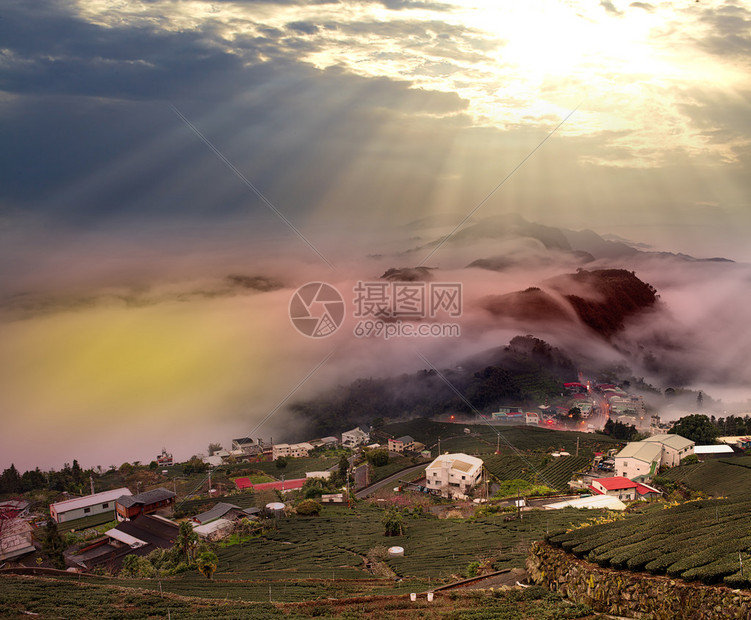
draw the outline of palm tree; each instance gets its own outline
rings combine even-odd
[[[197,533],[193,529],[192,525],[189,521],[185,521],[180,524],[178,535],[175,541],[175,546],[183,556],[184,555],[190,564],[193,560],[194,552],[199,540]]]

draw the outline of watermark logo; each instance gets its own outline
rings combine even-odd
[[[380,338],[384,339],[418,337],[459,337],[462,331],[457,323],[441,323],[439,318],[452,317],[461,317],[463,308],[462,287],[460,283],[358,281],[353,288],[353,318],[358,319],[352,333],[359,338]],[[300,287],[290,300],[289,314],[294,327],[302,334],[311,338],[323,338],[334,334],[343,324],[345,312],[344,299],[336,288],[324,282],[313,282]]]
[[[311,282],[300,287],[291,298],[289,308],[289,313],[293,326],[302,334],[311,338],[325,338],[336,332],[343,323],[345,312],[345,305],[342,296],[337,289],[327,283],[319,282]]]

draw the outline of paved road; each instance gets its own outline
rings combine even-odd
[[[424,463],[400,471],[372,485],[361,490],[356,493],[356,498],[361,499],[368,496],[382,488],[390,485],[394,485],[399,479],[408,474],[421,469],[425,469],[428,463]]]

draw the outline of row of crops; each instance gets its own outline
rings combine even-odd
[[[378,618],[382,620],[401,620],[431,617],[472,619],[505,618],[600,618],[584,605],[575,605],[540,587],[533,587],[518,591],[496,591],[491,595],[475,592],[453,592],[447,596],[438,595],[432,603],[421,596],[415,603],[406,596],[371,597],[355,599],[341,599],[342,591],[332,584],[332,595],[340,600],[323,595],[304,603],[284,604],[265,602],[252,603],[195,596],[189,598],[161,595],[158,591],[121,587],[110,583],[96,584],[8,576],[0,579],[0,618],[13,618],[31,615],[47,618],[142,620],[160,618],[203,620],[225,619],[264,620],[321,617],[333,620],[350,620],[354,618]]]
[[[364,570],[363,557],[375,547],[397,545],[405,549],[404,557],[387,559],[388,565],[399,577],[422,579],[447,579],[452,575],[461,574],[470,562],[483,558],[493,558],[498,567],[523,566],[528,544],[541,538],[549,531],[591,518],[592,514],[572,510],[527,513],[521,521],[505,522],[501,514],[470,520],[439,519],[432,516],[415,515],[405,518],[405,535],[398,537],[385,537],[382,522],[383,509],[362,503],[352,510],[340,507],[326,507],[320,517],[295,517],[279,519],[276,530],[263,538],[219,550],[218,579],[276,580],[293,578],[304,579],[372,579],[372,575]]]
[[[599,452],[623,445],[622,442],[602,434],[554,430],[535,426],[517,426],[491,425],[486,423],[468,424],[442,423],[422,418],[418,418],[407,421],[386,425],[382,430],[392,436],[410,435],[430,447],[435,447],[440,438],[442,451],[463,452],[470,454],[489,454],[495,451],[498,445],[503,453],[512,452],[511,446],[520,451],[537,451],[544,453],[553,448],[565,450],[573,453],[576,449],[578,440],[580,452],[591,456],[593,452]],[[463,428],[469,428],[472,433],[468,435],[463,433]]]
[[[562,490],[568,488],[568,483],[574,474],[587,468],[590,461],[587,457],[565,456],[551,459],[538,454],[513,456],[495,455],[484,458],[485,468],[494,476],[500,480],[507,480],[522,479],[534,483],[544,484],[553,488]]]
[[[734,587],[749,587],[751,583],[751,528],[747,517],[751,509],[751,494],[733,498],[692,501],[673,506],[651,505],[638,514],[617,521],[555,534],[548,537],[549,543],[602,566],[661,574],[712,584],[722,583]]]
[[[695,491],[700,491],[708,495],[717,496],[730,496],[751,494],[751,459],[747,457],[707,460],[706,462],[672,468],[663,473],[661,477],[673,482],[680,483]]]

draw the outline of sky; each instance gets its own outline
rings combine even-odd
[[[347,341],[333,356],[323,343],[298,338],[285,311],[294,288],[312,280],[330,281],[349,291],[356,278],[377,278],[386,268],[416,266],[428,253],[398,254],[451,231],[466,216],[477,218],[518,214],[530,221],[624,238],[657,249],[703,257],[723,256],[744,264],[751,259],[747,233],[751,228],[751,2],[420,1],[200,1],[4,0],[0,32],[0,295],[11,316],[1,319],[0,366],[0,465],[58,467],[76,457],[85,466],[154,458],[163,445],[184,459],[213,442],[248,433],[288,398],[365,373],[414,370],[417,362],[399,346],[370,342],[367,352]],[[700,299],[731,299],[749,283],[739,270],[717,292],[695,284],[718,279],[703,272],[681,289],[655,270],[646,272],[689,311],[688,326],[709,316]],[[478,280],[468,296],[525,286],[552,274],[537,272],[487,280],[456,272],[467,255],[446,244],[427,259],[443,276]],[[424,346],[440,360],[478,349],[480,341],[435,339]],[[228,274],[262,276],[277,283],[269,290],[236,290],[226,284]],[[271,416],[256,432],[264,437],[289,431],[291,417]],[[719,340],[731,348],[735,339],[726,332]],[[325,359],[312,380],[304,378]],[[726,324],[742,327],[736,314]]]

